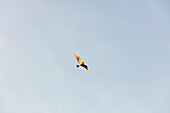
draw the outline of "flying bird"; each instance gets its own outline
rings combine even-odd
[[[74,54],[77,59],[78,63],[78,65],[76,65],[77,69],[80,65],[81,66],[88,70],[89,72],[89,70],[88,66],[84,64],[86,62],[81,62],[81,60],[79,56],[75,53]]]

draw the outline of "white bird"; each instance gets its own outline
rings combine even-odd
[[[75,53],[74,52],[75,57],[76,57],[79,64],[75,66],[78,68],[80,66],[81,66],[88,70],[89,72],[89,70],[88,66],[84,64],[86,62],[81,62],[81,60],[79,56]]]

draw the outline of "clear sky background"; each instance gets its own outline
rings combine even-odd
[[[170,113],[170,6],[169,0],[69,0],[0,0],[0,113]],[[74,53],[75,51],[89,67],[90,71],[85,70],[84,68],[76,68],[77,62]]]

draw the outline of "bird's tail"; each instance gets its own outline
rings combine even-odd
[[[76,65],[77,69],[79,66],[80,65]]]

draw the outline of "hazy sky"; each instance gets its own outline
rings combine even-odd
[[[170,113],[170,6],[169,0],[69,0],[0,0],[0,113]],[[73,52],[76,52],[89,67],[91,71],[88,71],[83,68],[76,68],[77,62]]]

